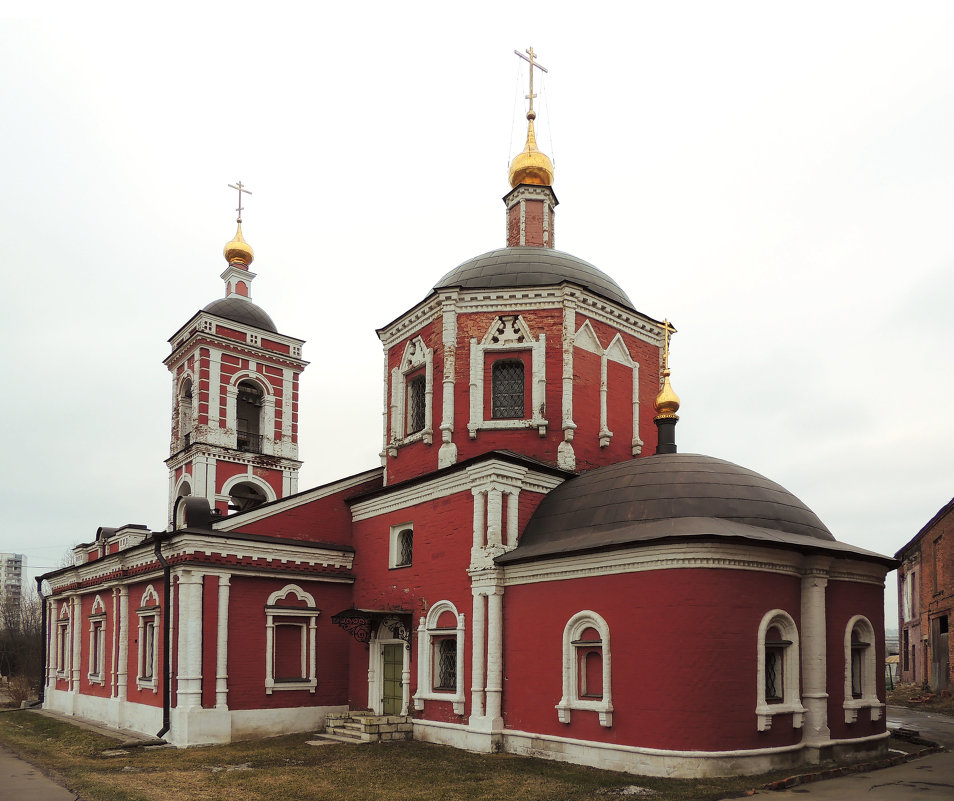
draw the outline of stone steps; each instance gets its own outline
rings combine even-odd
[[[412,720],[409,716],[391,715],[378,715],[362,712],[350,712],[327,715],[325,730],[321,736],[341,742],[364,743],[412,739]]]

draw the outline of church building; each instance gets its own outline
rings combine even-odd
[[[644,313],[607,273],[555,247],[556,198],[552,162],[536,145],[531,80],[526,145],[510,164],[504,245],[452,268],[414,305],[377,330],[383,351],[380,465],[322,486],[299,489],[298,415],[315,414],[321,399],[298,399],[304,342],[286,335],[251,298],[253,252],[242,236],[241,201],[236,235],[225,247],[224,295],[194,314],[170,339],[172,419],[169,471],[169,527],[157,532],[138,525],[98,529],[94,540],[75,548],[75,564],[45,575],[46,661],[44,707],[158,736],[183,747],[297,732],[352,730],[366,737],[411,738],[482,752],[504,751],[645,774],[679,777],[739,774],[886,752],[883,589],[894,559],[838,542],[814,513],[782,486],[750,470],[713,457],[676,452],[677,397],[669,381],[670,323]]]

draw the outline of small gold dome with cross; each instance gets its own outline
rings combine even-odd
[[[241,221],[237,225],[237,230],[234,238],[225,245],[223,250],[224,256],[229,264],[237,263],[246,267],[250,265],[254,258],[254,252],[252,248],[243,238],[241,226]]]
[[[524,184],[551,186],[554,178],[554,171],[552,163],[549,157],[537,148],[534,127],[535,112],[531,110],[527,113],[528,125],[528,132],[526,144],[524,150],[515,157],[511,163],[509,171],[509,179],[512,188]]]

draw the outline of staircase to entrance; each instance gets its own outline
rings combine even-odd
[[[326,719],[325,730],[321,735],[328,739],[358,744],[364,743],[412,739],[412,720],[411,716],[393,715],[379,715],[369,712],[349,712],[329,714]]]

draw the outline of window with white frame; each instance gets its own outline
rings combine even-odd
[[[267,694],[283,690],[307,690],[314,694],[317,684],[316,653],[316,622],[319,614],[314,597],[296,584],[288,584],[268,597],[265,608],[266,621],[265,689]]]
[[[562,697],[556,706],[559,722],[570,724],[572,710],[597,712],[601,726],[611,727],[613,723],[610,638],[609,626],[598,613],[585,609],[571,617],[564,628],[562,650]]]
[[[425,399],[426,381],[423,370],[407,379],[406,413],[407,415],[406,432],[409,436],[424,430],[426,418],[426,404]]]
[[[390,533],[389,556],[389,567],[393,569],[410,566],[413,561],[413,525],[409,523],[391,526]]]
[[[425,617],[420,618],[418,632],[418,688],[414,697],[415,709],[423,710],[425,700],[450,701],[456,714],[464,714],[463,662],[464,636],[464,615],[458,614],[455,606],[452,602],[444,600],[433,605]]]
[[[389,454],[395,457],[401,445],[420,440],[427,444],[433,444],[433,349],[427,347],[421,337],[417,336],[407,342],[400,363],[391,370],[390,404],[390,415],[391,427],[388,444]]]
[[[844,687],[844,711],[846,724],[856,722],[859,709],[870,709],[870,720],[879,720],[884,707],[877,695],[875,641],[874,630],[869,620],[860,614],[851,618],[846,628],[844,643],[845,676]]]
[[[493,419],[519,419],[525,416],[525,373],[523,360],[514,358],[495,359],[491,367],[491,415]]]
[[[63,601],[56,626],[55,665],[56,677],[65,679],[69,677],[71,644],[71,630],[69,608],[69,601]]]
[[[158,692],[158,657],[160,609],[159,597],[153,585],[148,585],[144,591],[136,611],[138,619],[138,657],[137,686],[140,690],[150,689],[154,692]]]
[[[90,629],[89,634],[88,681],[92,684],[105,684],[105,663],[106,659],[105,638],[106,610],[101,598],[98,594],[94,599],[89,618]]]
[[[758,731],[764,731],[771,728],[773,717],[782,714],[793,714],[793,727],[801,728],[804,712],[800,697],[799,656],[799,641],[797,628],[792,617],[785,610],[775,609],[765,614],[760,623],[758,634],[757,659],[757,706],[756,710]]]

